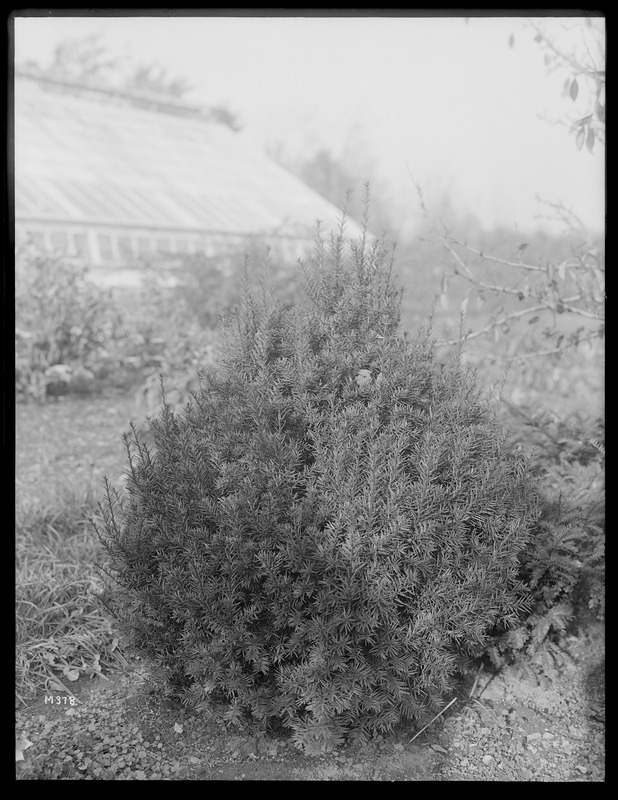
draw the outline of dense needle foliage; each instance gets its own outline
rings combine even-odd
[[[536,493],[523,455],[510,450],[490,404],[455,354],[448,364],[435,364],[429,327],[410,338],[399,329],[400,294],[391,279],[392,259],[381,243],[366,235],[356,242],[346,242],[342,230],[325,242],[318,232],[313,258],[304,266],[306,299],[290,310],[275,301],[265,278],[262,292],[247,293],[225,326],[219,362],[202,377],[199,390],[180,414],[165,403],[151,426],[154,444],[150,449],[136,436],[126,442],[129,459],[127,494],[122,500],[109,489],[98,531],[109,555],[107,604],[137,646],[167,670],[170,688],[188,704],[234,722],[247,712],[266,722],[279,718],[307,753],[332,748],[347,734],[361,736],[389,729],[402,719],[422,720],[438,708],[463,662],[483,651],[490,628],[515,623],[526,604],[526,591],[519,578],[519,559],[537,515]]]

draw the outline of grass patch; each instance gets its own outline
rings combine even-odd
[[[96,508],[96,501],[91,491],[82,496],[66,490],[53,506],[18,509],[16,524],[16,698],[25,705],[42,691],[70,689],[71,683],[84,675],[100,674],[102,669],[117,664],[118,658],[114,652],[118,643],[109,621],[95,600],[99,585],[95,567],[102,560],[102,550],[89,521]]]

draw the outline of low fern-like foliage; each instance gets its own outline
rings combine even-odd
[[[516,623],[528,597],[519,574],[519,559],[537,515],[536,495],[525,458],[511,450],[488,402],[457,356],[441,369],[434,362],[429,329],[410,339],[399,331],[400,296],[391,279],[392,261],[379,242],[367,238],[348,245],[342,233],[325,243],[319,235],[313,259],[305,267],[306,302],[288,310],[275,302],[265,283],[262,294],[245,293],[237,313],[226,323],[217,365],[202,376],[199,390],[180,413],[166,404],[151,425],[154,444],[151,450],[136,436],[128,440],[128,494],[121,500],[109,490],[98,531],[109,555],[107,604],[137,646],[167,670],[170,687],[188,704],[233,722],[248,712],[265,722],[279,718],[306,752],[333,748],[348,734],[364,737],[407,719],[422,720],[439,708],[462,663],[483,651],[491,627]]]
[[[539,453],[537,469],[540,474],[540,517],[528,546],[521,553],[521,577],[530,590],[530,611],[524,614],[517,626],[508,631],[495,630],[486,652],[496,668],[515,661],[523,667],[550,669],[561,656],[561,644],[564,632],[576,630],[593,619],[603,622],[605,611],[605,554],[604,427],[601,421],[585,420],[578,416],[565,420],[553,420],[546,415],[524,415],[526,423],[524,438],[534,443]]]

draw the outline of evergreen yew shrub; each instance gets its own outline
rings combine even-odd
[[[440,368],[434,361],[429,327],[412,338],[399,331],[400,295],[391,278],[392,259],[381,243],[367,237],[348,244],[341,233],[325,242],[319,233],[313,258],[304,266],[306,301],[290,309],[276,303],[265,281],[262,293],[245,293],[236,313],[225,324],[218,364],[203,375],[198,392],[179,414],[166,403],[151,424],[154,445],[148,449],[136,435],[126,441],[129,459],[127,495],[121,499],[108,490],[98,531],[109,555],[107,604],[136,645],[166,670],[172,690],[191,706],[237,721],[246,711],[265,722],[279,718],[307,751],[332,748],[348,733],[363,737],[407,719],[423,720],[438,708],[463,662],[482,651],[490,627],[516,621],[527,599],[518,575],[518,559],[536,516],[535,490],[523,455],[510,451],[491,406],[457,356]]]

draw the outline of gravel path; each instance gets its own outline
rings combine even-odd
[[[605,777],[605,721],[604,650],[601,632],[597,631],[595,636],[569,642],[575,661],[567,664],[550,679],[543,679],[539,686],[534,680],[523,680],[510,670],[491,681],[487,687],[475,692],[476,699],[466,710],[445,722],[439,740],[447,751],[440,777],[444,780],[560,781],[603,781]]]

